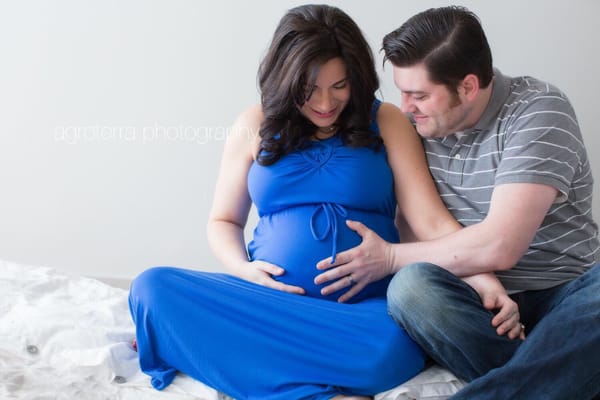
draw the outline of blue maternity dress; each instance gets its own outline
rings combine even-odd
[[[248,177],[249,193],[259,213],[259,221],[247,250],[252,260],[263,260],[285,268],[285,274],[276,278],[286,283],[303,287],[307,295],[291,294],[271,289],[227,275],[167,267],[155,267],[144,272],[133,282],[130,293],[130,309],[135,323],[141,369],[151,377],[152,385],[158,389],[166,388],[179,370],[237,399],[283,400],[304,399],[328,399],[338,394],[359,394],[372,395],[391,388],[409,379],[423,368],[424,357],[420,349],[387,314],[385,294],[389,278],[370,284],[348,304],[335,302],[344,290],[324,297],[312,280],[321,272],[316,269],[317,261],[359,244],[361,238],[344,224],[346,219],[360,220],[388,241],[399,241],[393,220],[396,205],[391,172],[384,149],[352,148],[344,145],[338,135],[325,140],[311,142],[306,149],[289,154],[270,166],[252,165]],[[378,132],[378,126],[373,122],[372,129]]]

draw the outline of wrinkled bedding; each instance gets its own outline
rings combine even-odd
[[[164,391],[158,391],[151,387],[149,378],[140,371],[137,356],[131,345],[134,335],[134,327],[129,314],[126,290],[110,286],[98,280],[69,275],[52,268],[23,265],[0,260],[0,399],[114,400],[222,400],[228,397],[181,373]],[[430,399],[444,399],[458,390],[464,383],[443,368],[433,366],[399,387],[377,395],[376,400]]]

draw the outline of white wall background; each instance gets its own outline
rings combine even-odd
[[[221,269],[207,246],[205,229],[225,131],[241,110],[258,101],[256,70],[274,29],[285,10],[302,2],[273,0],[208,2],[185,0],[141,1],[112,0],[104,1],[59,0],[51,1],[0,1],[0,258],[23,263],[52,266],[69,272],[93,276],[131,278],[151,265],[174,265],[212,270]],[[528,74],[550,81],[563,89],[575,104],[596,177],[600,181],[600,136],[597,132],[600,85],[600,42],[597,31],[600,3],[594,0],[547,0],[490,2],[481,0],[460,2],[480,15],[492,47],[496,65],[506,74]],[[326,1],[341,7],[355,19],[372,45],[380,64],[380,39],[410,16],[429,7],[452,4],[446,1]],[[381,73],[383,99],[398,103],[389,68]],[[596,187],[594,209],[597,220],[600,215],[600,183]]]

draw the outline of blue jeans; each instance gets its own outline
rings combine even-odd
[[[550,289],[518,293],[511,297],[518,303],[522,323],[526,325],[527,337],[524,342],[497,335],[491,324],[493,313],[484,309],[477,293],[469,286],[448,271],[430,263],[415,263],[402,268],[394,277],[388,288],[388,307],[391,315],[425,351],[435,361],[470,383],[452,398],[457,399],[497,400],[510,399],[590,399],[600,393],[600,266],[596,266],[575,280]]]

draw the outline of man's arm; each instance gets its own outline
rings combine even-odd
[[[418,261],[428,261],[440,266],[459,276],[467,276],[479,273],[510,269],[519,261],[528,248],[536,232],[557,196],[557,189],[547,185],[526,183],[514,183],[497,186],[492,195],[489,213],[483,221],[436,240],[404,245],[393,245],[394,249],[390,254],[393,258],[386,263],[390,268],[390,273],[396,272],[401,266]]]
[[[394,273],[405,265],[415,262],[431,262],[461,277],[512,268],[525,253],[535,234],[557,196],[558,190],[548,185],[526,183],[512,183],[497,186],[494,190],[488,215],[480,222],[437,239],[421,242],[393,244],[386,242],[360,222],[348,221],[348,226],[354,230],[364,239],[359,246],[338,254],[335,263],[330,264],[331,258],[323,260],[317,264],[317,268],[325,271],[314,280],[318,284],[334,281],[324,289],[327,294],[329,286],[335,287],[336,280],[351,274],[358,280],[366,279],[372,282]]]

